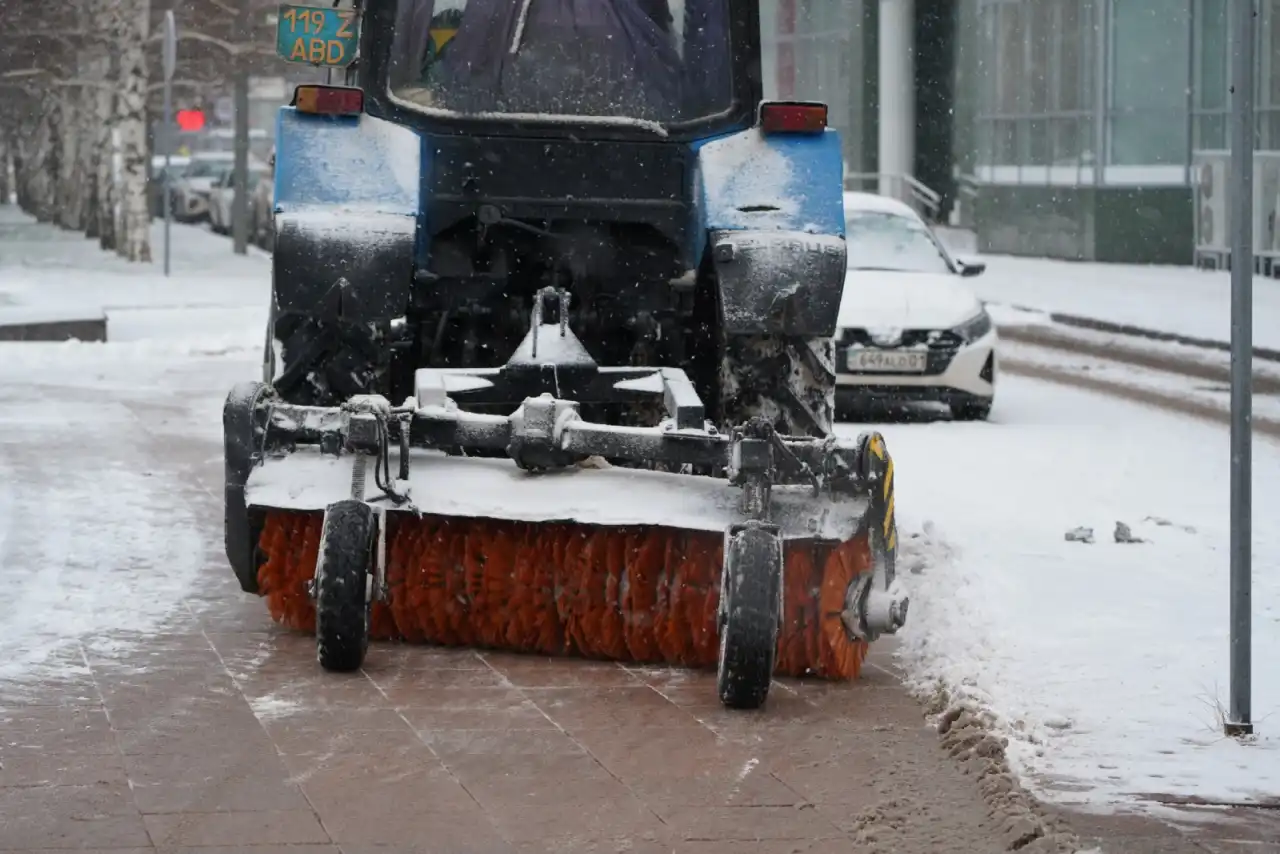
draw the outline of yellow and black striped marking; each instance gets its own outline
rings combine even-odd
[[[884,463],[881,498],[883,505],[882,534],[888,551],[892,552],[896,551],[896,526],[894,516],[895,505],[894,488],[894,463],[888,452],[882,436],[878,433],[873,433],[866,447],[871,454]]]

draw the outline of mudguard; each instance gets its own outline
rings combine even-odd
[[[279,111],[275,181],[275,216],[276,238],[273,257],[275,295],[278,311],[359,322],[383,320],[403,314],[409,298],[419,220],[423,147],[421,137],[411,130],[368,115],[341,117],[308,115],[288,106]]]
[[[846,268],[843,196],[843,161],[838,133],[830,130],[818,135],[765,135],[758,127],[705,142],[698,147],[698,193],[695,204],[709,240],[707,247],[719,281],[723,325],[729,334],[772,334],[807,337],[834,336]]]

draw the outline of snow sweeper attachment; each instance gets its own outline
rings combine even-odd
[[[904,625],[908,602],[894,576],[893,466],[880,434],[865,434],[853,442],[779,435],[767,421],[753,419],[726,433],[713,427],[689,378],[677,368],[598,367],[564,321],[544,323],[546,303],[567,304],[568,294],[548,289],[537,295],[529,333],[504,367],[491,369],[419,369],[413,397],[396,406],[379,395],[355,397],[333,408],[288,405],[265,383],[244,383],[231,391],[224,408],[228,558],[244,590],[266,596],[273,618],[289,627],[316,634],[320,664],[329,671],[361,668],[370,638],[717,669],[719,699],[729,707],[754,708],[764,704],[773,675],[854,679],[871,641]],[[657,427],[616,426],[584,420],[580,409],[591,404],[634,403],[659,398],[667,415]],[[510,405],[510,415],[468,412],[467,405]]]

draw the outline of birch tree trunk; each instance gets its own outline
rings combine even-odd
[[[93,147],[96,165],[94,179],[96,188],[94,217],[100,246],[105,250],[114,251],[117,246],[117,214],[118,196],[113,169],[113,135],[116,124],[116,108],[117,94],[114,87],[98,89],[95,107],[95,141]],[[99,58],[100,80],[115,81],[118,76],[115,72],[115,59],[110,51]]]
[[[0,132],[0,205],[10,204],[12,189],[10,182],[10,166],[11,160],[9,140],[9,133],[6,129]]]
[[[80,167],[81,131],[84,121],[80,105],[82,101],[82,90],[61,90],[58,100],[60,117],[59,136],[59,148],[55,221],[64,228],[78,231],[83,229],[82,209],[80,187],[82,176]]]
[[[147,167],[148,151],[146,127],[148,74],[145,47],[149,32],[150,0],[113,0],[118,6],[117,48],[119,52],[119,83],[116,107],[122,159],[120,189],[120,230],[117,236],[116,252],[131,261],[149,263],[152,259],[150,240],[151,223],[147,187]]]
[[[57,145],[56,130],[58,117],[56,99],[47,95],[41,102],[42,113],[35,123],[33,131],[24,142],[22,156],[22,169],[18,179],[25,198],[24,210],[41,222],[50,222],[53,216],[55,183],[52,179],[57,169]]]

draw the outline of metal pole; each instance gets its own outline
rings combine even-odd
[[[1253,733],[1251,714],[1251,550],[1252,288],[1253,258],[1252,235],[1253,155],[1255,131],[1254,110],[1255,0],[1233,0],[1233,47],[1230,199],[1232,231],[1231,273],[1232,293],[1231,383],[1230,554],[1230,692],[1229,711],[1224,728],[1227,735],[1245,735]]]
[[[166,277],[170,275],[172,203],[171,196],[171,160],[173,145],[173,128],[172,81],[176,64],[176,27],[173,10],[167,10],[165,15],[163,55],[164,87],[164,121],[163,133],[165,157],[165,172],[163,192],[164,216],[164,273]]]
[[[243,255],[247,254],[248,234],[248,193],[249,127],[249,66],[248,55],[243,50],[251,40],[251,0],[240,0],[237,41],[242,50],[234,56],[234,191],[232,209],[232,226],[234,253]]]

